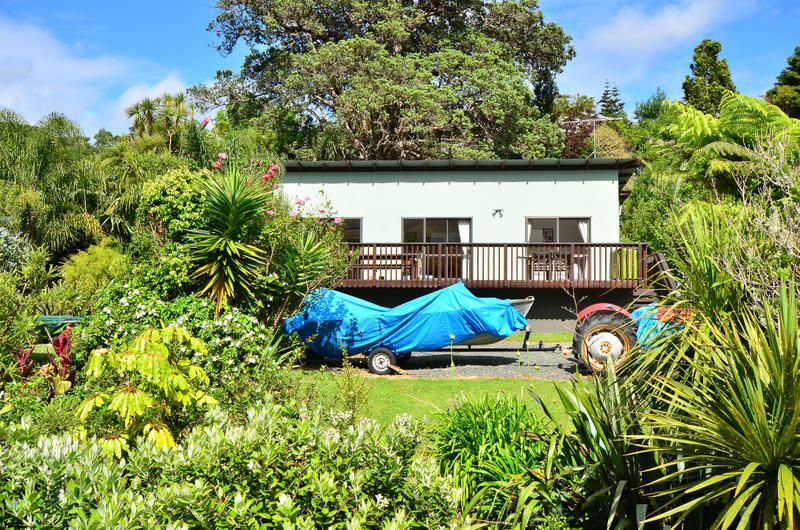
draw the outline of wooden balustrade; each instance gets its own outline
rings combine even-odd
[[[340,287],[438,288],[462,281],[470,288],[561,288],[565,287],[586,288],[634,288],[643,286],[647,279],[648,266],[647,245],[638,243],[360,243],[350,245],[354,258],[352,268],[341,283]]]

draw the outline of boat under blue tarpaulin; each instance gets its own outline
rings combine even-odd
[[[386,347],[396,353],[436,350],[482,335],[505,337],[528,326],[525,317],[512,307],[511,300],[476,297],[460,282],[392,308],[386,308],[334,290],[327,290],[311,294],[298,313],[284,321],[283,328],[287,334],[296,333],[314,354],[330,358],[341,358],[345,355],[368,353],[379,346]]]

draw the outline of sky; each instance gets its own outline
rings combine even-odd
[[[12,108],[32,123],[54,110],[76,120],[90,137],[102,126],[119,135],[130,126],[123,109],[145,96],[181,91],[189,86],[210,81],[219,68],[238,69],[247,51],[242,45],[226,58],[216,50],[217,37],[206,29],[215,15],[214,0],[148,0],[126,1],[92,0],[0,0],[0,107]],[[720,40],[738,90],[758,97],[766,92],[800,40],[800,0],[678,0],[633,2],[618,0],[539,0],[546,19],[561,24],[572,38],[577,55],[558,78],[561,93],[600,96],[605,80],[617,85],[629,110],[660,86],[672,99],[681,99],[681,82],[688,71],[693,49],[704,37]]]

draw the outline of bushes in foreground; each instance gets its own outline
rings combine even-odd
[[[0,517],[8,527],[139,528],[172,527],[269,528],[469,528],[469,523],[458,509],[462,493],[451,478],[439,474],[434,460],[418,457],[418,428],[401,417],[387,430],[368,420],[353,423],[346,415],[324,413],[290,405],[280,406],[269,401],[251,408],[241,423],[216,408],[177,447],[161,449],[143,439],[122,459],[109,458],[94,438],[81,442],[70,433],[40,438],[33,444],[17,443],[0,448]]]

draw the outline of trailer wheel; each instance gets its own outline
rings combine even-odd
[[[387,348],[383,347],[378,347],[371,351],[367,359],[367,363],[369,371],[378,375],[388,375],[391,371],[390,365],[397,365],[397,360],[395,354]]]
[[[601,373],[610,359],[615,367],[626,357],[636,343],[635,324],[632,319],[623,314],[616,312],[596,312],[588,315],[577,324],[573,342],[573,352],[583,373]]]

